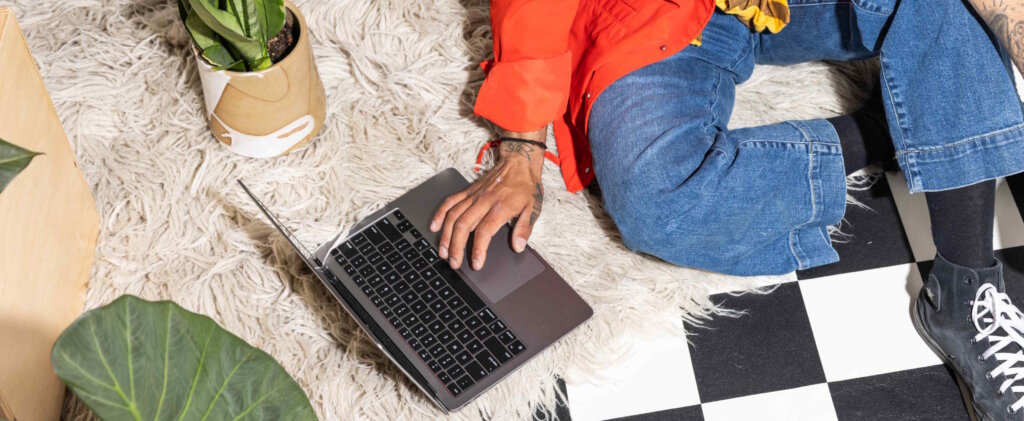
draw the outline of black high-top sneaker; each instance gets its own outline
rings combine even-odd
[[[1004,284],[1001,262],[980,271],[953,264],[937,254],[933,268],[919,295],[912,315],[915,327],[928,344],[965,383],[970,394],[970,405],[979,420],[1024,420],[1024,326],[1024,316],[1004,292]]]

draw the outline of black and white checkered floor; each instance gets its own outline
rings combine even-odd
[[[901,173],[887,173],[869,190],[852,193],[871,209],[848,208],[846,231],[854,237],[836,246],[842,260],[837,264],[799,272],[769,295],[715,295],[725,307],[748,312],[739,318],[718,317],[701,328],[680,325],[678,336],[636,339],[632,354],[602,373],[607,378],[599,383],[566,384],[568,407],[559,412],[575,421],[604,420],[622,418],[630,420],[969,420],[954,377],[919,337],[911,324],[910,309],[934,255],[924,195],[909,195]],[[1024,174],[998,183],[995,236],[998,257],[1005,263],[1008,292],[1016,304],[1024,304]],[[683,331],[691,331],[688,343]]]

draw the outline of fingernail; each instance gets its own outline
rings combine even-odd
[[[513,239],[513,247],[516,252],[523,252],[526,244],[526,239],[519,237],[517,237]]]
[[[474,258],[472,261],[473,269],[476,270],[480,270],[482,267],[482,263],[481,259],[477,258]]]
[[[438,250],[438,254],[440,258],[445,259],[448,257],[447,254],[447,248],[443,246],[440,246]]]
[[[454,258],[450,258],[452,259],[449,259],[450,267],[453,269],[458,269],[459,267],[458,261]]]
[[[439,223],[436,221],[432,221],[429,228],[431,232],[437,232],[439,229]]]

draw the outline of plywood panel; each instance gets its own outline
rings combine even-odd
[[[50,350],[57,336],[81,312],[98,233],[99,218],[92,198],[30,52],[10,10],[0,7],[0,138],[34,151],[43,152],[0,195],[0,387],[20,421],[59,419],[64,389],[49,363]]]

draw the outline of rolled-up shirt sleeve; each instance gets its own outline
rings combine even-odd
[[[541,129],[564,113],[566,109],[570,84],[572,56],[568,46],[570,29],[580,0],[491,0],[491,16],[495,58],[481,64],[487,76],[477,96],[474,113],[507,130],[525,132]]]

